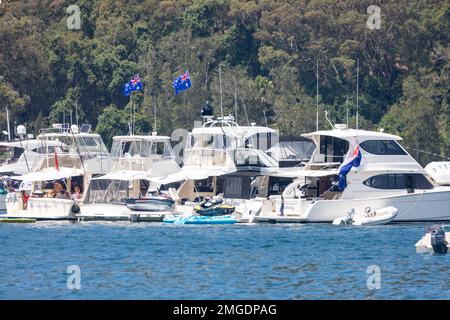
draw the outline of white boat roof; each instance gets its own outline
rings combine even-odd
[[[313,133],[302,134],[302,136],[308,138],[312,138],[316,136],[329,136],[336,137],[342,139],[348,140],[349,138],[353,138],[357,139],[361,141],[370,140],[377,140],[381,139],[386,140],[393,140],[400,141],[404,139],[396,135],[375,131],[360,130],[350,129],[334,129],[332,130],[324,130],[312,132]]]
[[[309,177],[323,177],[332,175],[336,175],[340,174],[338,169],[324,170],[307,170],[299,168],[300,169],[292,170],[287,170],[281,171],[271,174],[271,176],[276,177],[292,178]]]
[[[40,171],[32,172],[19,176],[13,176],[12,179],[17,180],[34,182],[45,181],[58,180],[72,177],[76,176],[80,176],[84,174],[84,170],[75,168],[63,167],[59,168],[59,170],[55,170],[57,169],[52,167],[50,168],[46,168]]]
[[[170,140],[170,137],[166,136],[152,135],[129,135],[125,136],[114,136],[113,139],[115,141],[134,141],[145,140],[149,141],[166,140]]]
[[[46,137],[53,137],[64,136],[87,137],[92,136],[99,137],[100,135],[96,133],[89,133],[81,132],[77,133],[67,132],[46,132],[48,133],[43,133],[39,134],[37,138],[40,139],[46,139]]]

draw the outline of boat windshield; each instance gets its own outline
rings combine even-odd
[[[124,180],[98,179],[100,180],[92,180],[87,191],[84,201],[85,204],[102,203],[122,204],[125,203],[125,199],[129,196],[129,182]]]
[[[168,140],[130,140],[132,141],[114,140],[111,151],[111,156],[114,158],[120,158],[130,156],[137,156],[144,157],[159,156],[165,158],[173,157],[172,149]]]
[[[83,155],[99,155],[107,155],[108,151],[102,140],[100,136],[95,134],[78,135],[64,134],[54,134],[50,135],[46,135],[37,138],[42,142],[42,147],[41,149],[45,154],[48,147],[50,154],[50,150],[51,146],[46,145],[46,140],[59,142],[61,145],[59,146],[61,153],[67,153],[78,152]]]

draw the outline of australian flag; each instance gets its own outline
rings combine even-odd
[[[356,146],[353,153],[353,158],[348,162],[344,165],[341,168],[339,172],[339,189],[341,192],[344,191],[347,186],[347,182],[346,178],[347,174],[351,169],[353,167],[359,167],[361,162],[362,157],[359,145],[356,145]]]
[[[188,71],[186,71],[186,72],[182,74],[175,79],[173,83],[173,87],[175,90],[175,95],[188,89],[191,87],[191,83],[190,76]]]
[[[130,93],[134,91],[141,91],[143,90],[143,86],[140,78],[139,75],[135,75],[129,82],[125,84],[124,90],[124,94],[125,96],[129,96]]]

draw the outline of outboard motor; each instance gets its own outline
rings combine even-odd
[[[436,253],[443,254],[448,252],[446,237],[444,229],[441,227],[437,227],[439,228],[434,228],[431,232],[431,244],[434,251]]]

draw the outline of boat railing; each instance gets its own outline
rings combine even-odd
[[[185,152],[184,164],[187,165],[197,166],[204,165],[214,166],[219,165],[227,165],[227,159],[229,159],[228,153],[229,152],[225,149],[199,148],[197,149],[186,149]]]
[[[114,162],[112,167],[112,171],[122,170],[145,171],[150,169],[154,161],[162,160],[162,156],[157,156],[153,157],[122,157],[114,159]]]

